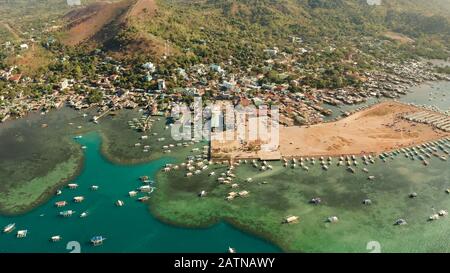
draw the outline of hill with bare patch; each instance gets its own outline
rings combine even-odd
[[[164,50],[164,41],[147,34],[141,30],[142,26],[157,12],[157,7],[154,0],[124,0],[119,2],[97,2],[71,11],[64,16],[66,23],[62,38],[63,43],[70,46],[85,45],[99,47],[103,47],[107,50],[119,55],[126,56],[130,55],[130,52],[148,53],[154,55],[162,54]]]

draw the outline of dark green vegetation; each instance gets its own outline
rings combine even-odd
[[[448,218],[443,218],[434,222],[427,221],[428,217],[441,209],[450,207],[449,195],[444,190],[449,187],[447,163],[434,158],[430,167],[425,167],[418,162],[405,159],[400,155],[386,163],[379,161],[374,165],[367,166],[371,174],[364,174],[359,166],[356,174],[352,174],[343,167],[336,167],[336,161],[327,172],[317,166],[310,165],[310,171],[306,172],[300,169],[285,168],[275,162],[273,171],[262,172],[248,164],[237,167],[235,183],[239,183],[239,188],[233,189],[228,185],[220,185],[216,180],[218,175],[226,170],[226,166],[218,165],[210,166],[208,171],[215,171],[217,175],[211,178],[206,174],[186,178],[183,171],[175,171],[168,173],[160,173],[157,178],[158,188],[150,200],[150,210],[161,219],[170,223],[195,227],[211,225],[221,219],[225,219],[238,226],[253,233],[259,234],[280,246],[286,251],[325,252],[369,252],[366,246],[369,241],[378,241],[381,245],[381,252],[442,252],[449,251],[447,242],[443,239],[448,232]],[[250,193],[248,197],[239,197],[232,201],[225,201],[228,192],[246,190]],[[283,220],[290,215],[300,216],[299,224],[282,224]],[[323,200],[321,205],[309,205],[309,200],[314,197],[319,197]],[[405,226],[395,226],[393,222],[402,217],[409,223]],[[338,216],[339,223],[326,223],[329,216]],[[199,198],[197,194],[203,190],[208,192],[207,197]],[[412,200],[407,196],[412,192],[418,192],[418,197]],[[368,197],[372,200],[372,205],[365,205],[361,202]],[[376,175],[374,182],[367,179],[367,175]],[[253,182],[244,182],[249,177],[253,177]]]

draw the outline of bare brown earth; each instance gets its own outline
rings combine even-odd
[[[414,43],[414,40],[407,36],[403,34],[398,33],[390,31],[388,31],[384,33],[383,36],[389,39],[397,41],[401,43]]]
[[[63,42],[67,45],[77,45],[81,43],[86,42],[92,38],[105,28],[109,24],[121,17],[121,15],[125,13],[131,5],[131,1],[124,1],[115,3],[99,2],[72,11],[65,15],[64,19],[68,22],[66,28],[67,28]]]
[[[39,45],[34,43],[29,43],[29,49],[19,52],[19,54],[8,57],[6,61],[11,66],[15,65],[19,67],[21,71],[24,75],[32,76],[39,72],[40,69],[44,69],[51,63],[53,58],[51,53],[47,51]]]
[[[261,158],[274,159],[282,157],[331,156],[366,154],[376,154],[397,149],[403,147],[414,146],[421,143],[446,137],[450,134],[434,128],[428,125],[410,122],[400,118],[406,114],[423,111],[423,109],[396,102],[383,102],[335,122],[325,123],[309,126],[298,127],[298,126],[280,128],[280,143],[278,151],[270,153],[264,153],[257,151],[250,151],[235,141],[211,141],[212,158],[226,159],[231,158],[237,159],[242,158]]]

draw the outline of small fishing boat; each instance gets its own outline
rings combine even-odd
[[[99,187],[96,185],[92,185],[91,188],[91,190],[95,190],[93,191],[98,190]]]
[[[439,219],[439,215],[436,213],[434,214],[432,214],[429,218],[428,220],[430,221],[434,221]]]
[[[70,183],[72,184],[68,184],[68,188],[71,189],[76,189],[78,186],[78,184],[74,183]]]
[[[121,207],[125,204],[124,203],[122,200],[117,200],[116,202],[116,206]]]
[[[230,247],[228,247],[228,253],[236,253],[236,250],[234,248]]]
[[[147,176],[141,176],[140,178],[141,182],[145,183],[149,183],[150,181],[149,177]]]
[[[147,201],[150,197],[148,196],[144,196],[137,199],[137,200],[141,202],[143,202]]]
[[[75,136],[74,139],[81,139],[82,137],[80,134],[79,136]]]
[[[368,179],[370,180],[374,180],[375,178],[375,176],[369,176]]]
[[[136,196],[138,192],[136,191],[131,191],[128,193],[130,197],[135,197]]]
[[[88,216],[88,212],[86,210],[84,213],[83,211],[80,215],[80,218],[84,218]]]
[[[82,196],[77,196],[73,198],[74,202],[79,203],[83,202],[84,201],[84,197]]]
[[[61,190],[57,190],[56,193],[56,195],[61,195],[62,193],[62,191]]]
[[[8,225],[4,227],[3,231],[4,233],[8,233],[14,230],[15,228],[15,223],[12,223],[8,224]]]
[[[450,194],[450,188],[448,189],[446,189],[446,193],[449,194]]]
[[[332,223],[337,223],[339,220],[337,216],[332,216],[327,218],[327,222]]]
[[[67,202],[65,201],[59,201],[55,203],[55,206],[59,208],[62,207],[66,206],[67,204]]]
[[[440,210],[438,213],[439,216],[447,216],[448,215],[448,211],[444,210]]]
[[[149,192],[151,191],[151,187],[148,185],[143,185],[145,186],[142,186],[138,189],[142,192]]]
[[[204,190],[203,190],[197,195],[200,197],[205,197],[207,194],[208,193]]]
[[[399,219],[395,221],[394,225],[406,225],[407,224],[406,220],[402,219]]]
[[[321,198],[317,197],[313,198],[312,198],[309,203],[317,205],[321,203],[322,202]]]
[[[105,237],[101,236],[96,236],[92,237],[90,241],[93,246],[98,246],[103,244],[103,243],[106,239]]]
[[[352,167],[348,167],[347,170],[352,173],[355,173],[355,171]]]
[[[409,197],[410,198],[416,198],[418,194],[415,192],[414,192],[410,194]]]
[[[60,215],[63,217],[69,217],[71,216],[76,212],[72,210],[68,210],[60,212]]]
[[[365,205],[371,205],[372,203],[373,202],[369,199],[364,199],[362,203]]]
[[[17,234],[16,237],[19,238],[25,238],[27,235],[28,231],[26,230],[19,230],[18,232],[17,230]]]
[[[53,242],[58,242],[63,238],[59,235],[54,235],[56,236],[53,236],[49,239]]]

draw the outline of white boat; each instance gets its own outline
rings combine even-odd
[[[64,217],[69,217],[71,216],[76,212],[72,210],[68,210],[60,212],[60,215]]]
[[[136,196],[138,192],[136,191],[131,191],[128,193],[130,197],[132,197]]]
[[[228,247],[228,253],[236,253],[236,250],[234,248],[230,247]]]
[[[58,242],[63,238],[59,235],[54,235],[56,236],[53,236],[49,239],[53,242]]]
[[[27,232],[29,231],[26,230],[19,230],[18,232],[17,230],[17,234],[16,237],[19,238],[25,238],[27,236]]]
[[[150,197],[148,196],[144,196],[137,199],[137,200],[141,202],[143,202],[147,201]]]
[[[97,246],[103,244],[103,241],[107,240],[106,239],[105,237],[101,236],[95,236],[93,237],[92,237],[90,241],[93,246]]]
[[[448,211],[444,210],[440,210],[438,213],[439,216],[447,216],[448,215]]]
[[[62,193],[62,191],[61,190],[57,190],[56,193],[56,195],[61,195]]]
[[[79,203],[84,201],[84,197],[82,196],[77,196],[73,198],[74,202]]]
[[[3,231],[4,233],[8,233],[14,230],[15,228],[15,223],[12,223],[8,224],[8,225],[4,227]]]
[[[142,192],[149,192],[151,191],[151,187],[148,185],[143,185],[145,186],[142,186],[138,189]]]
[[[117,200],[116,202],[116,206],[122,207],[124,204],[125,203],[121,200]]]
[[[68,188],[71,189],[76,189],[78,186],[78,184],[74,183],[70,183],[72,184],[68,184]]]
[[[84,218],[88,216],[88,214],[86,210],[85,212],[84,212],[80,214],[80,218]]]
[[[92,185],[91,188],[91,190],[98,190],[99,187],[96,185]]]
[[[439,214],[435,213],[436,214],[432,214],[429,218],[429,221],[434,221],[439,219]]]
[[[327,218],[327,222],[332,223],[337,223],[339,220],[337,216],[332,216]]]

